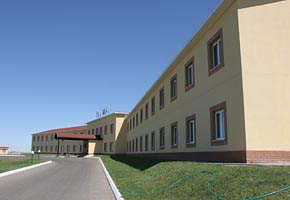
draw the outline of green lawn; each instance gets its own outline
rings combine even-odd
[[[253,200],[257,197],[277,190],[290,185],[290,167],[251,166],[226,166],[219,164],[167,161],[155,159],[135,158],[115,156],[100,156],[121,193],[126,200],[175,199],[173,200],[186,199],[198,199],[213,200],[217,199],[238,200],[249,199]],[[267,200],[290,199],[290,189],[270,197],[262,198]],[[208,189],[208,182],[212,184],[212,193]],[[212,176],[211,172],[215,172],[215,177]]]
[[[16,169],[32,165],[30,157],[0,157],[0,173]],[[39,160],[35,159],[33,163],[34,164],[40,163],[44,161],[43,160]]]

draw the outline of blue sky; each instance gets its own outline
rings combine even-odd
[[[0,145],[9,145],[11,150],[24,151],[30,151],[31,133],[54,128],[82,125],[95,118],[95,112],[104,107],[110,106],[113,111],[129,111],[133,108],[159,76],[163,72],[222,0],[171,0],[125,0],[121,1],[113,0],[42,0],[12,0],[0,2],[0,124]]]

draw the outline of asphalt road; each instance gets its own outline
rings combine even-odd
[[[53,159],[53,163],[45,166],[40,167],[16,174],[0,178],[0,200],[110,200],[115,199],[103,172],[100,164],[97,159],[83,158],[61,158],[57,159]]]

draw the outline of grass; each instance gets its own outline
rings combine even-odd
[[[0,173],[16,169],[32,165],[33,164],[37,164],[43,162],[43,160],[39,160],[35,159],[32,164],[31,162],[31,158],[29,157],[0,157]]]
[[[281,167],[277,166],[273,167],[269,166],[227,166],[220,164],[185,162],[169,161],[145,158],[139,158],[116,156],[100,156],[122,195],[127,200],[135,200],[172,199],[176,200],[182,199],[215,200],[214,195],[208,191],[208,183],[211,178],[211,174],[203,173],[203,171],[215,172],[215,178],[212,182],[212,190],[224,200],[239,200],[248,199],[269,193],[290,185],[290,167],[285,166]],[[268,200],[277,200],[290,199],[290,189],[275,195],[264,199]]]

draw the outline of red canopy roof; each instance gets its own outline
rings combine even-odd
[[[9,149],[9,147],[0,146],[0,149],[5,150]]]
[[[55,133],[64,132],[73,131],[82,130],[86,130],[87,128],[87,126],[77,126],[75,127],[61,128],[57,129],[53,129],[45,131],[38,133],[36,134],[44,134]]]
[[[97,136],[95,135],[81,134],[65,133],[57,133],[56,135],[57,139],[61,139],[74,140],[96,140],[97,138]]]

